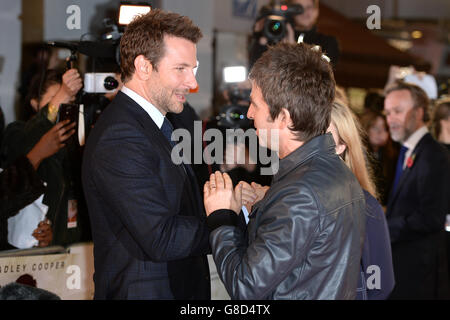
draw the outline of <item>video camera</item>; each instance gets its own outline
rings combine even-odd
[[[222,130],[231,129],[247,129],[251,127],[251,122],[246,116],[250,102],[250,89],[238,85],[246,81],[247,77],[247,71],[245,66],[230,66],[223,69],[223,82],[225,83],[224,92],[227,92],[226,96],[227,103],[220,108],[217,116],[213,120],[216,127]]]
[[[116,22],[109,18],[103,20],[104,29],[104,33],[100,36],[98,41],[88,41],[84,40],[68,42],[66,41],[49,41],[46,46],[69,49],[71,53],[70,57],[66,61],[66,69],[73,68],[73,64],[77,59],[77,52],[91,58],[93,68],[88,68],[91,72],[84,73],[84,86],[77,96],[76,101],[77,108],[80,113],[84,114],[86,125],[86,136],[92,126],[97,120],[100,114],[110,102],[104,95],[113,92],[118,88],[119,84],[114,75],[118,72],[120,64],[120,40],[122,36],[126,25],[130,23],[136,15],[148,13],[151,9],[151,5],[142,2],[138,3],[121,2],[118,12],[118,17]],[[109,68],[104,68],[108,72],[96,72],[96,60],[98,65],[105,65]]]
[[[247,118],[247,114],[248,108],[250,101],[250,89],[240,89],[235,87],[231,87],[229,91],[229,98],[231,103],[222,107],[217,117],[216,116],[217,123],[217,127],[225,129],[247,129],[251,127],[251,121]]]
[[[294,23],[293,18],[297,15],[302,14],[304,11],[303,7],[299,4],[295,4],[291,5],[282,4],[280,5],[275,5],[271,7],[266,6],[261,9],[259,17],[256,19],[257,21],[263,18],[266,18],[262,32],[263,36],[267,38],[270,44],[274,44],[282,40],[286,36],[287,30],[287,23],[290,23],[293,27]]]
[[[141,3],[133,4],[129,2],[121,2],[118,11],[117,23],[109,18],[103,20],[103,24],[105,28],[105,33],[100,36],[101,40],[95,41],[64,42],[60,41],[53,41],[47,42],[48,46],[60,48],[65,48],[71,50],[71,55],[68,61],[68,70],[71,66],[71,63],[76,60],[76,53],[82,54],[94,59],[101,59],[110,61],[114,61],[117,66],[120,66],[120,42],[125,26],[131,22],[135,16],[147,13],[151,10],[151,5]],[[97,75],[95,74],[88,76],[87,82],[94,85],[87,88],[92,88],[99,89],[98,93],[104,93],[104,90],[113,90],[116,88],[111,88],[111,79],[107,78],[112,74],[101,74]],[[103,80],[98,78],[104,76],[105,86],[94,86]],[[94,89],[88,89],[88,92],[92,93]]]

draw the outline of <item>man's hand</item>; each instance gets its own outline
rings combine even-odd
[[[66,102],[70,102],[72,99],[82,87],[83,83],[80,75],[77,69],[70,69],[65,72],[62,77],[62,83],[60,89],[68,98],[69,100]]]
[[[266,193],[269,189],[269,186],[263,186],[257,183],[253,182],[252,182],[250,186],[249,184],[243,181],[240,181],[239,184],[243,184],[242,197],[242,205],[244,205],[249,213],[251,213],[252,209],[253,206],[259,201],[263,199]]]
[[[50,224],[48,220],[44,220],[39,223],[37,228],[33,231],[33,237],[35,237],[39,242],[38,246],[40,247],[44,247],[49,246],[52,240],[52,235],[53,237],[52,230]]]
[[[48,132],[44,134],[41,138],[27,155],[29,160],[35,169],[37,169],[42,161],[46,158],[51,156],[57,152],[66,145],[62,142],[64,142],[71,136],[74,134],[75,130],[74,128],[75,124],[74,122],[69,124],[70,120],[65,120],[54,125]]]
[[[240,181],[239,184],[242,184],[242,205],[246,207],[248,212],[251,212],[251,209],[255,202],[256,203],[258,197],[253,188],[251,185],[244,181]]]
[[[49,103],[48,113],[47,117],[51,122],[55,122],[59,108],[60,104],[74,102],[77,92],[82,88],[83,84],[81,77],[77,69],[70,69],[64,73],[62,77],[62,83],[59,90]]]
[[[240,211],[242,206],[242,184],[238,184],[234,190],[233,187],[232,181],[227,173],[222,174],[221,172],[217,171],[210,176],[210,180],[205,183],[204,188],[204,203],[207,216],[208,216],[213,212],[220,209],[228,209],[234,211],[237,215]]]
[[[253,182],[252,181],[251,185],[257,197],[256,198],[255,203],[263,199],[266,193],[270,188],[269,186],[263,186],[257,183]]]
[[[295,32],[293,27],[292,26],[288,21],[286,24],[286,33],[285,37],[281,40],[281,42],[290,43],[297,43],[296,39],[295,38]]]

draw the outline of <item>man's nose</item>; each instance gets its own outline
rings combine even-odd
[[[253,108],[251,104],[248,109],[247,116],[248,119],[253,120]]]
[[[386,112],[384,112],[387,124],[389,125],[391,121],[392,123],[392,115],[390,112],[389,114]]]
[[[188,75],[186,80],[186,84],[189,88],[189,89],[193,90],[193,89],[197,88],[198,84],[195,76],[193,71],[188,73],[190,74]]]

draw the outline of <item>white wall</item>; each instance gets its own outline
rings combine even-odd
[[[44,41],[55,40],[80,40],[81,36],[89,32],[92,25],[97,26],[101,26],[103,18],[105,17],[105,10],[119,7],[120,0],[44,0]],[[80,29],[75,29],[71,30],[67,28],[66,21],[72,15],[65,12],[70,5],[77,5],[80,9]]]
[[[19,19],[22,9],[21,1],[0,0],[0,31],[0,56],[3,61],[0,71],[0,105],[4,113],[6,124],[15,120],[15,113],[14,108],[20,77],[19,71],[21,60],[21,23]]]
[[[214,28],[221,31],[230,32],[236,32],[240,33],[245,32],[251,32],[252,27],[255,20],[250,18],[245,17],[233,16],[232,0],[215,0],[215,11]],[[257,2],[257,12],[260,7],[268,2],[268,0],[253,0]]]

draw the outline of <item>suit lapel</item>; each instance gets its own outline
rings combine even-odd
[[[419,142],[416,146],[410,157],[414,158],[414,161],[411,165],[407,159],[407,165],[401,176],[397,186],[396,190],[391,190],[391,192],[388,203],[387,210],[388,213],[391,212],[391,208],[395,202],[402,188],[406,183],[406,182],[412,171],[414,166],[414,162],[416,162],[422,151],[424,146],[425,145],[429,135],[429,133],[427,133]]]
[[[123,104],[128,108],[135,119],[141,126],[143,131],[147,137],[149,141],[156,142],[158,145],[160,150],[169,158],[171,163],[173,163],[171,160],[171,148],[170,144],[150,116],[146,113],[144,109],[140,106],[132,99],[125,94],[119,91],[116,98],[123,99],[127,101]],[[173,164],[179,174],[184,178],[186,178],[186,174],[185,170],[182,165],[177,165]]]

